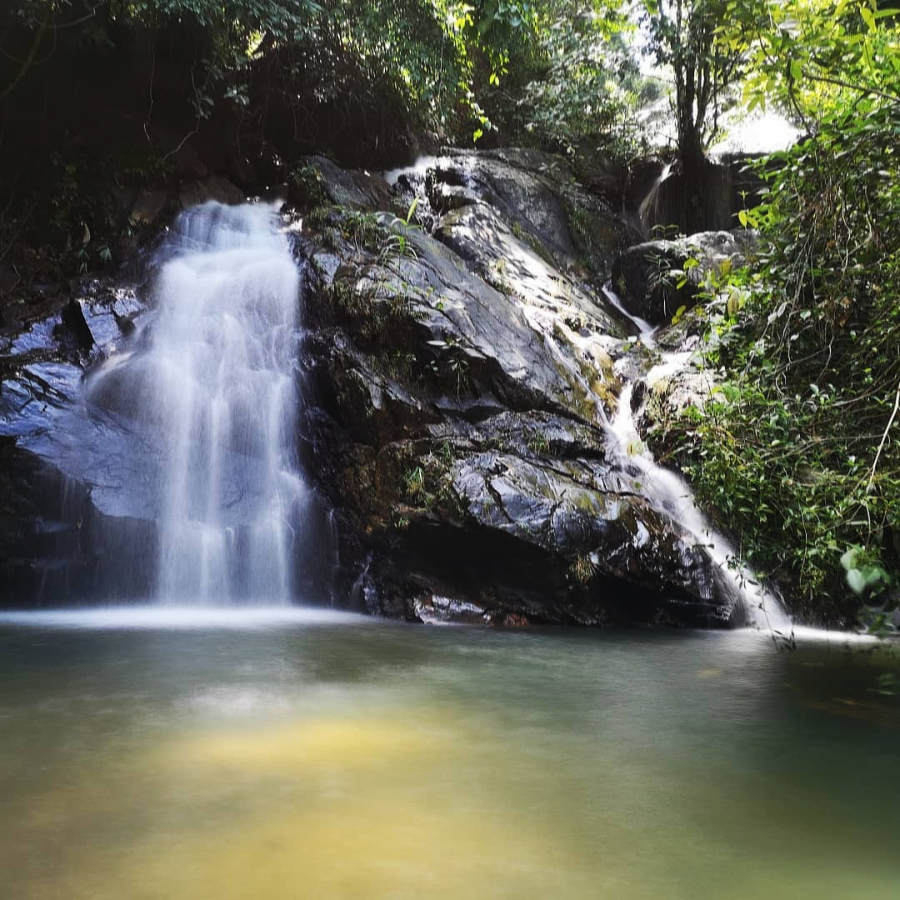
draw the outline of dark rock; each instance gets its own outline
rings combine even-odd
[[[326,201],[348,209],[367,211],[381,211],[391,209],[391,194],[387,183],[379,176],[360,171],[342,169],[326,157],[311,156],[303,158],[295,171],[294,187],[289,189],[288,200],[300,208],[308,208]],[[305,170],[315,170],[322,194],[317,194],[315,185],[305,184],[306,179],[296,180],[296,173]]]
[[[130,222],[135,225],[153,225],[159,222],[164,212],[172,203],[172,198],[168,190],[160,187],[146,188],[140,191],[131,209],[129,216]]]
[[[106,423],[72,415],[80,400],[85,366],[99,359],[123,337],[121,322],[133,323],[145,309],[131,289],[95,280],[70,285],[75,297],[65,301],[60,311],[38,320],[7,343],[0,366],[0,605],[57,604],[95,601],[97,597],[148,596],[155,566],[155,533],[148,516],[132,515],[141,506],[141,473],[134,469],[132,447],[118,446]],[[115,509],[119,496],[130,496],[131,508]],[[147,548],[143,558],[125,550],[135,546]]]
[[[238,204],[243,202],[246,198],[243,191],[223,176],[212,174],[202,179],[183,183],[179,190],[179,198],[180,206],[184,209],[210,201],[214,201],[226,204]]]
[[[94,340],[86,321],[80,305],[77,301],[72,300],[64,307],[61,317],[61,323],[66,329],[68,336],[78,349],[86,353],[92,348]]]
[[[302,260],[307,292],[298,375],[316,402],[304,405],[298,424],[299,452],[328,506],[313,511],[334,534],[338,555],[303,561],[311,580],[337,579],[336,603],[368,612],[430,622],[461,621],[503,625],[637,621],[721,624],[735,619],[735,599],[706,549],[640,487],[638,469],[613,445],[608,421],[617,409],[622,378],[649,364],[632,350],[598,287],[631,231],[602,200],[575,184],[565,160],[528,150],[454,154],[407,182],[422,204],[427,232],[382,211],[397,203],[382,179],[312,158],[301,168],[323,192],[312,202],[306,184],[295,205],[318,209],[301,220],[286,211],[284,226]],[[153,519],[159,513],[151,468],[136,459],[115,370],[90,395],[90,415],[72,419],[86,367],[129,338],[145,309],[133,291],[114,282],[86,281],[46,298],[42,317],[8,337],[1,350],[0,429],[9,460],[9,515],[0,529],[0,568],[17,596],[47,596],[40,584],[88,593],[122,584],[115,560],[124,541],[139,542],[154,557]],[[150,591],[151,562],[135,579],[139,590]],[[724,257],[717,238],[709,238],[710,265]]]
[[[615,409],[618,390],[615,359],[626,344],[592,284],[579,278],[571,239],[544,248],[538,234],[565,221],[564,202],[544,203],[540,193],[553,185],[547,171],[523,172],[525,156],[514,154],[515,166],[496,155],[464,154],[432,166],[427,176],[410,176],[409,186],[433,209],[434,237],[383,217],[381,237],[364,246],[352,237],[353,220],[334,213],[321,232],[306,230],[302,251],[313,261],[308,302],[310,381],[319,403],[303,424],[311,469],[334,507],[347,583],[355,608],[423,621],[600,623],[627,620],[724,624],[737,616],[734,596],[704,547],[636,486],[636,474],[615,455],[609,457],[603,419]],[[528,195],[543,209],[528,209]],[[406,249],[395,253],[399,235]]]
[[[155,569],[155,528],[147,521],[103,515],[92,502],[87,485],[65,477],[59,470],[28,451],[20,450],[8,438],[0,440],[0,495],[3,499],[0,514],[0,606],[46,605],[55,606],[95,602],[98,597],[149,596]],[[134,546],[144,547],[144,555],[133,554]]]
[[[659,240],[638,244],[630,247],[618,257],[613,267],[613,285],[629,312],[654,324],[667,323],[681,306],[689,307],[695,302],[700,285],[709,273],[743,265],[755,246],[755,240],[751,232],[739,230],[735,231],[704,232],[673,240]],[[684,265],[690,259],[696,260],[698,264],[686,271]]]

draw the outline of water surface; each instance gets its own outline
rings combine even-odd
[[[900,831],[900,703],[878,677],[899,671],[896,657],[863,644],[850,653],[839,641],[803,643],[795,652],[778,652],[764,635],[753,633],[430,628],[290,610],[146,610],[0,616],[0,854],[5,896],[20,898],[458,898],[895,898],[900,879],[896,839]]]

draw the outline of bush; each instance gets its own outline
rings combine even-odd
[[[726,524],[741,536],[742,550],[757,568],[781,581],[804,617],[832,622],[851,622],[861,602],[884,594],[900,572],[900,178],[896,132],[897,106],[881,99],[856,99],[820,121],[817,134],[776,159],[767,203],[741,217],[761,229],[764,249],[741,311],[733,308],[710,321],[718,340],[708,357],[726,378],[701,417],[694,411],[679,422],[680,458],[702,498],[717,508]],[[839,561],[851,547],[880,578],[850,584]]]

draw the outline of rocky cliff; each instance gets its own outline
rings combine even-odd
[[[631,315],[653,302],[653,322],[667,322],[670,311],[654,304],[640,263],[655,264],[628,216],[578,184],[563,160],[529,151],[453,153],[388,178],[340,170],[326,160],[311,157],[285,188],[288,201],[281,216],[305,275],[305,329],[297,375],[307,398],[299,436],[304,464],[329,510],[327,534],[317,545],[335,554],[328,567],[333,603],[375,613],[431,621],[602,623],[628,621],[723,624],[741,620],[741,604],[702,539],[684,526],[672,504],[654,493],[632,455],[642,453],[614,424],[625,413],[641,418],[646,374],[663,360]],[[5,604],[68,603],[74,597],[147,595],[154,551],[152,515],[124,496],[140,492],[140,479],[113,423],[89,414],[90,440],[72,424],[83,373],[110,353],[127,352],[154,319],[141,285],[87,281],[7,329],[1,356],[0,418],[5,464],[1,537]],[[681,351],[666,371],[669,381],[691,371],[690,339],[683,329],[668,341]],[[146,566],[115,567],[123,542],[143,546]],[[623,304],[607,291],[614,270],[626,286]],[[713,243],[719,256],[732,248],[725,238]]]

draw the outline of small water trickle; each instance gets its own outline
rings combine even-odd
[[[638,213],[639,220],[643,229],[648,230],[648,223],[656,203],[661,185],[667,180],[672,173],[673,163],[666,163],[663,167],[656,179],[639,206]]]
[[[791,621],[778,597],[764,586],[748,569],[737,562],[737,554],[727,539],[716,531],[698,507],[689,485],[676,473],[657,464],[639,435],[632,409],[633,383],[628,383],[621,391],[615,416],[607,423],[608,447],[623,468],[634,466],[640,473],[641,492],[654,507],[668,516],[700,545],[704,546],[708,555],[742,605],[747,623],[756,628],[784,633],[791,631]]]
[[[612,288],[609,283],[601,289],[606,300],[623,316],[630,321],[637,331],[637,336],[641,343],[649,349],[655,349],[656,343],[654,335],[657,327],[644,319],[630,313],[616,292]]]
[[[154,294],[157,313],[144,346],[110,361],[88,384],[88,400],[109,406],[110,397],[158,446],[155,485],[159,542],[156,596],[161,603],[213,605],[240,603],[288,604],[292,595],[291,547],[307,493],[293,450],[298,401],[294,372],[299,336],[300,275],[284,236],[276,231],[274,205],[233,206],[207,203],[183,213],[161,253]]]

